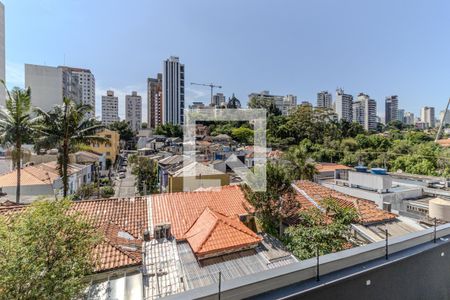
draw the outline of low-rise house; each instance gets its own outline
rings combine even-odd
[[[229,185],[230,181],[229,175],[219,171],[215,169],[198,162],[194,162],[177,170],[173,172],[169,172],[168,192],[194,191],[200,188],[214,187],[218,187],[226,185]]]
[[[32,165],[22,168],[21,177],[21,202],[30,203],[43,197],[46,198],[54,198],[56,195],[62,198],[63,192],[63,185],[56,162],[50,162],[36,165]],[[68,178],[69,186],[68,195],[74,194],[82,185],[91,183],[92,179],[91,165],[69,164],[68,167]],[[0,176],[0,187],[2,187],[4,192],[11,198],[15,198],[17,182],[16,171],[12,171]]]
[[[314,182],[318,182],[322,180],[333,179],[348,179],[348,170],[352,170],[353,169],[349,167],[341,164],[331,163],[322,162],[316,164],[316,168],[317,174],[314,175]]]

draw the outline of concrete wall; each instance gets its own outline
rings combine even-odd
[[[62,104],[63,92],[62,70],[55,67],[25,64],[25,86],[31,88],[31,102],[33,106],[39,107],[45,111],[50,110],[55,104]]]

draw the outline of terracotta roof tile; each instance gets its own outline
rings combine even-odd
[[[96,261],[96,271],[98,272],[135,265],[139,265],[141,261],[141,256],[140,249],[142,242],[140,238],[148,226],[147,205],[146,197],[137,197],[135,198],[115,198],[72,202],[71,209],[82,214],[92,225],[98,228],[100,232],[104,234],[104,240],[92,250],[93,257]],[[28,207],[28,205],[0,206],[0,214],[10,217]]]
[[[319,173],[322,172],[328,172],[337,170],[348,169],[353,169],[349,167],[344,165],[332,163],[319,163],[317,164],[316,165],[316,169]]]
[[[355,208],[358,214],[360,223],[367,224],[381,222],[391,220],[396,218],[395,214],[379,209],[375,203],[371,201],[346,195],[323,186],[319,184],[308,181],[301,180],[296,182],[296,186],[302,190],[317,203],[321,206],[323,200],[330,197],[337,201],[337,203],[343,207],[351,207]],[[300,194],[297,194],[297,198],[303,204],[307,202],[311,203],[307,198]]]
[[[203,212],[184,236],[197,256],[202,257],[209,256],[213,254],[221,254],[227,252],[232,252],[236,250],[240,250],[257,244],[262,240],[257,235],[242,223],[241,223],[237,217],[228,217],[222,214],[215,212],[208,208],[205,208]]]
[[[214,211],[227,216],[245,215],[254,211],[252,207],[247,201],[241,189],[237,186],[225,186],[220,189],[198,192],[186,192],[158,194],[151,196],[152,206],[152,221],[154,225],[162,223],[171,223],[171,232],[176,239],[182,239],[184,235],[190,228],[207,207]]]

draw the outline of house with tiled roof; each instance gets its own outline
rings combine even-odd
[[[46,198],[54,198],[55,194],[62,197],[62,180],[60,177],[56,161],[27,166],[22,168],[21,173],[21,202],[28,203],[43,197]],[[92,180],[92,174],[91,165],[69,164],[68,166],[69,184],[69,195],[75,193],[81,185],[90,183]],[[0,176],[0,186],[10,199],[15,198],[17,181],[17,174],[16,169]]]
[[[313,182],[305,180],[299,180],[292,185],[296,193],[295,198],[300,204],[300,209],[304,210],[315,207],[326,213],[324,207],[324,201],[328,199],[333,199],[340,206],[344,208],[353,208],[357,214],[358,218],[356,222],[352,226],[353,231],[361,241],[370,243],[384,239],[385,235],[384,229],[388,229],[390,236],[400,236],[405,234],[422,230],[426,228],[418,223],[390,212],[381,209],[373,202],[368,200],[350,196]],[[292,225],[296,223],[295,217],[288,220]]]

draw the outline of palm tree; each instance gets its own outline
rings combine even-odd
[[[314,176],[317,172],[315,164],[313,160],[308,157],[306,150],[300,145],[290,147],[288,151],[285,156],[285,157],[290,163],[293,170],[293,175],[294,179],[301,180],[312,180]]]
[[[39,118],[39,137],[36,143],[38,149],[43,148],[47,149],[58,148],[58,165],[59,173],[62,178],[63,186],[63,196],[66,197],[68,192],[68,174],[69,154],[75,150],[77,145],[95,142],[108,142],[106,138],[94,135],[99,130],[103,128],[94,118],[88,117],[88,113],[92,111],[92,106],[83,104],[77,104],[70,99],[64,98],[62,105],[56,105],[48,113],[38,108],[35,110]]]
[[[13,163],[16,167],[17,176],[16,199],[16,203],[20,203],[21,180],[22,145],[31,140],[36,127],[36,119],[30,115],[31,109],[31,92],[30,88],[24,89],[14,88],[10,93],[8,90],[3,80],[0,81],[6,90],[7,98],[5,102],[5,107],[0,108],[0,143],[4,146],[8,147],[13,146],[13,150],[12,157]]]

